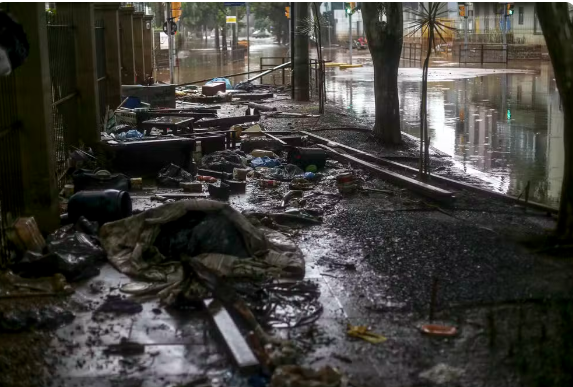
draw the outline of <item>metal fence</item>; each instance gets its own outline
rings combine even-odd
[[[108,83],[106,68],[106,58],[105,35],[105,28],[103,19],[95,19],[95,36],[96,58],[96,63],[98,87],[100,112],[100,119],[104,119],[107,109],[108,104],[107,99],[107,81]]]
[[[260,78],[260,84],[286,85],[290,83],[290,79],[291,73],[290,68],[283,68],[278,72],[274,72]],[[263,70],[267,70],[290,61],[290,58],[286,57],[262,57],[259,59],[260,69]]]
[[[420,62],[422,59],[422,44],[420,43],[403,43],[403,45],[401,55],[401,59],[403,60],[416,61]]]
[[[507,45],[483,44],[468,44],[467,47],[461,43],[458,47],[458,57],[459,63],[477,63],[481,64],[490,63],[507,63],[508,59]]]
[[[0,77],[0,267],[4,267],[9,262],[10,256],[10,252],[6,236],[7,229],[11,224],[22,212],[24,208],[21,164],[19,123],[17,114],[16,95],[16,87],[13,75],[5,77]]]
[[[67,168],[67,156],[69,144],[73,141],[74,132],[78,123],[77,116],[76,56],[75,47],[75,38],[73,20],[73,4],[68,4],[60,8],[56,3],[56,12],[47,12],[47,35],[48,39],[50,71],[52,86],[52,95],[53,137],[56,178],[59,187],[63,186],[63,178]]]

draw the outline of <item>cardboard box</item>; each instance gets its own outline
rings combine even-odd
[[[226,92],[226,86],[225,82],[214,82],[207,85],[203,85],[202,88],[202,94],[206,96],[215,96],[220,91],[222,92]]]

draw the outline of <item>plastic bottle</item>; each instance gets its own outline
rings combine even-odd
[[[216,183],[217,181],[217,179],[211,176],[203,176],[200,175],[196,176],[197,181],[201,181],[209,183]]]
[[[259,180],[259,184],[261,188],[272,188],[280,186],[281,183],[279,181],[273,180]]]

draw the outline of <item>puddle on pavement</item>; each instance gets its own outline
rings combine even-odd
[[[497,191],[519,196],[530,181],[530,199],[555,205],[559,199],[563,169],[563,114],[550,63],[545,61],[531,71],[514,74],[487,69],[484,76],[476,69],[440,68],[430,72],[430,81],[428,85],[428,99],[429,123],[432,146],[453,156],[456,162],[466,171],[490,182]],[[328,69],[327,90],[329,100],[346,107],[358,117],[374,124],[374,101],[372,97],[372,68],[365,67],[361,69],[353,69],[351,73],[346,70]],[[401,68],[398,84],[403,131],[419,138],[419,110],[421,86],[421,69]]]
[[[446,61],[437,61],[431,70],[428,91],[429,122],[432,146],[453,156],[458,166],[467,172],[488,182],[498,191],[515,195],[521,194],[530,181],[530,199],[556,206],[560,194],[563,169],[563,116],[550,62],[513,63],[512,67],[527,68],[516,73],[505,73],[500,69],[464,69],[440,66],[453,65]],[[349,70],[327,69],[327,97],[330,102],[344,107],[369,124],[374,124],[373,75],[369,50],[354,50],[352,63],[362,63],[366,67]],[[214,49],[214,41],[194,42],[179,53],[179,66],[174,79],[180,83],[247,71],[247,63],[241,55],[233,57],[233,52],[217,53]],[[400,70],[399,89],[403,131],[414,136],[419,136],[419,110],[421,82],[421,70],[406,63]],[[288,47],[275,45],[270,39],[251,39],[250,70],[259,69],[261,57],[284,57],[288,55]],[[337,48],[324,48],[325,59],[337,62],[348,62],[348,51]],[[281,83],[282,73],[264,79],[265,83]],[[168,81],[168,72],[160,72],[157,79]],[[246,80],[245,76],[235,78],[234,82]],[[311,58],[315,49],[311,47]]]

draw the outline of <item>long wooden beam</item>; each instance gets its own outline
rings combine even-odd
[[[460,189],[471,191],[490,197],[494,197],[507,202],[515,203],[549,213],[558,213],[558,209],[550,206],[535,202],[521,200],[514,196],[504,194],[479,187],[463,182],[437,175],[430,175],[430,181],[436,182]],[[361,159],[365,160],[397,170],[410,173],[418,173],[417,169],[400,163],[375,156],[360,150],[305,131],[301,131],[300,133],[308,136],[321,144],[330,144],[335,147],[343,149]]]
[[[320,144],[322,145],[318,146],[328,151],[330,156],[342,162],[349,162],[359,167],[364,168],[380,176],[386,180],[397,185],[402,186],[425,196],[441,202],[451,202],[455,199],[452,192],[424,183],[388,170],[383,169],[378,166],[350,155],[343,154],[325,145]]]

